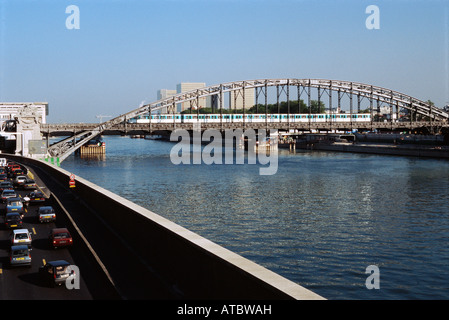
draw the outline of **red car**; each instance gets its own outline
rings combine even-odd
[[[49,236],[50,244],[54,248],[64,247],[71,246],[73,243],[72,237],[71,237],[70,233],[67,228],[56,228],[52,229]]]

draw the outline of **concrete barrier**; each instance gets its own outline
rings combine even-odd
[[[80,177],[76,177],[75,188],[69,188],[70,172],[40,160],[10,155],[5,155],[5,157],[40,170],[44,182],[52,180],[58,183],[65,193],[70,193],[92,209],[83,213],[85,216],[94,214],[118,237],[125,241],[135,255],[111,257],[111,261],[124,262],[134,259],[144,261],[150,271],[157,275],[173,294],[173,298],[194,299],[291,299],[306,300],[323,298],[311,291],[291,281],[176,224],[158,215]],[[86,237],[92,247],[97,248],[97,240]],[[108,268],[108,262],[103,263]]]

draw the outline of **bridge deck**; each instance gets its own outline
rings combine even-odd
[[[341,130],[364,129],[369,130],[378,129],[399,130],[412,129],[424,127],[448,127],[448,122],[426,121],[420,122],[367,122],[363,123],[323,122],[298,123],[276,122],[249,122],[245,123],[239,122],[229,123],[225,122],[221,123],[201,123],[201,130],[212,129],[222,130],[243,128],[246,129],[269,129],[306,131],[313,130]],[[156,123],[138,124],[123,123],[114,125],[101,133],[105,135],[136,134],[164,131],[171,131],[178,129],[192,130],[194,126],[190,123]],[[76,133],[93,130],[99,124],[68,123],[66,124],[41,124],[41,133],[51,136],[61,136],[72,135]]]

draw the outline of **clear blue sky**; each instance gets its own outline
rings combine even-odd
[[[95,116],[100,114],[116,116],[139,106],[143,102],[155,102],[157,89],[174,89],[179,82],[205,82],[209,85],[238,80],[262,78],[323,78],[355,81],[381,86],[402,92],[424,100],[430,99],[439,107],[449,103],[449,0],[388,1],[252,0],[85,0],[0,0],[0,101],[48,101],[50,108],[48,122],[98,122]],[[380,30],[368,30],[365,25],[367,5],[376,4],[380,10]],[[80,11],[80,30],[66,29],[66,8],[70,5],[77,5]]]

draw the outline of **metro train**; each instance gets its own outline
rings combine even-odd
[[[169,114],[151,115],[151,123],[219,123],[244,122],[248,123],[257,122],[292,122],[290,123],[302,122],[371,122],[371,114],[352,114],[340,113],[338,114],[267,114],[200,114]],[[129,120],[130,123],[149,123],[150,119],[148,115],[140,116]]]

